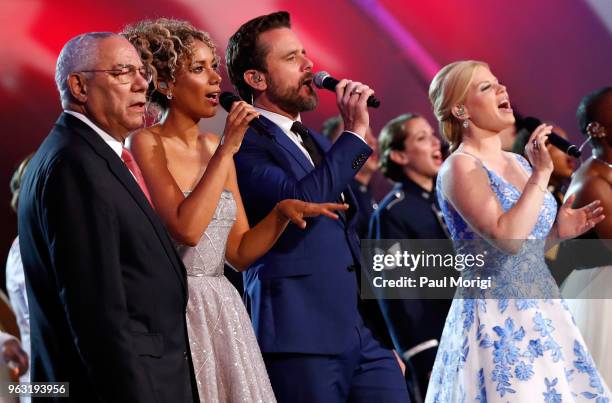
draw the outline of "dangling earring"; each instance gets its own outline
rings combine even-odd
[[[144,127],[147,128],[152,126],[158,123],[162,120],[163,114],[163,108],[157,103],[148,102],[145,104],[144,123]]]
[[[169,100],[173,99],[173,96],[171,92],[168,92],[168,94],[166,94],[166,98]]]
[[[598,122],[594,121],[595,122],[590,122],[587,126],[586,131],[589,136],[593,138],[597,138],[598,139],[606,137],[606,132],[604,127]]]
[[[459,105],[457,108],[457,114],[460,116],[458,117],[463,117],[465,114],[465,110],[463,105]],[[464,119],[462,122],[462,125],[464,128],[468,128],[469,127],[469,123],[468,119]]]
[[[594,121],[589,123],[586,128],[587,139],[582,143],[578,149],[581,152],[585,146],[594,139],[598,139],[606,137],[606,132],[604,127],[598,122]]]

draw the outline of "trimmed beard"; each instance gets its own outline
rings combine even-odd
[[[299,93],[303,85],[302,81],[297,89],[290,87],[282,90],[276,83],[272,77],[270,77],[270,81],[269,88],[267,92],[268,98],[281,109],[292,114],[314,110],[318,104],[318,96],[310,84],[307,87],[310,95],[305,97]]]

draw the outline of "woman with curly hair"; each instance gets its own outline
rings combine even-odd
[[[266,217],[250,230],[238,188],[233,156],[238,151],[249,122],[259,114],[246,102],[235,102],[227,118],[223,136],[200,132],[198,125],[200,119],[215,116],[218,103],[221,78],[217,70],[219,61],[209,35],[196,29],[189,22],[167,19],[143,21],[126,28],[123,33],[137,48],[144,62],[152,68],[155,77],[149,90],[150,100],[164,108],[163,122],[132,134],[130,147],[142,171],[155,208],[176,241],[188,274],[189,297],[187,320],[191,351],[201,401],[209,402],[271,402],[275,400],[249,317],[237,291],[222,274],[225,260],[241,271],[270,249],[290,221],[303,228],[306,224],[303,218],[322,214],[337,219],[331,209],[346,209],[344,205],[307,203],[297,200],[283,200]]]

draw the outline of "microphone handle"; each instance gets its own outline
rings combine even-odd
[[[230,92],[223,92],[219,98],[219,102],[224,109],[229,112],[234,102],[238,102],[242,99]],[[259,118],[255,118],[249,122],[249,126],[255,130],[259,134],[268,137],[273,137],[268,131],[266,127],[263,123]]]
[[[581,151],[574,145],[570,143],[562,137],[552,131],[547,137],[547,142],[551,144],[555,147],[567,154],[576,158],[579,158],[581,155]],[[528,130],[530,134],[533,133],[538,126],[541,125],[541,121],[539,119],[532,117],[527,117],[523,119],[524,124],[524,128]]]
[[[327,76],[323,81],[322,85],[324,88],[335,92],[335,89],[339,81],[333,77],[329,76]],[[380,106],[380,102],[374,95],[370,95],[367,100],[367,105],[368,107],[377,108]]]
[[[547,136],[547,140],[554,146],[564,152],[573,157],[578,158],[581,156],[581,151],[574,145],[570,143],[562,137],[553,132]]]

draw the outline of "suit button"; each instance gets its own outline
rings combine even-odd
[[[351,265],[347,267],[347,271],[351,272],[355,271],[355,266],[353,265]]]
[[[188,355],[187,351],[184,351],[183,353],[185,361],[186,360],[188,360]]]

